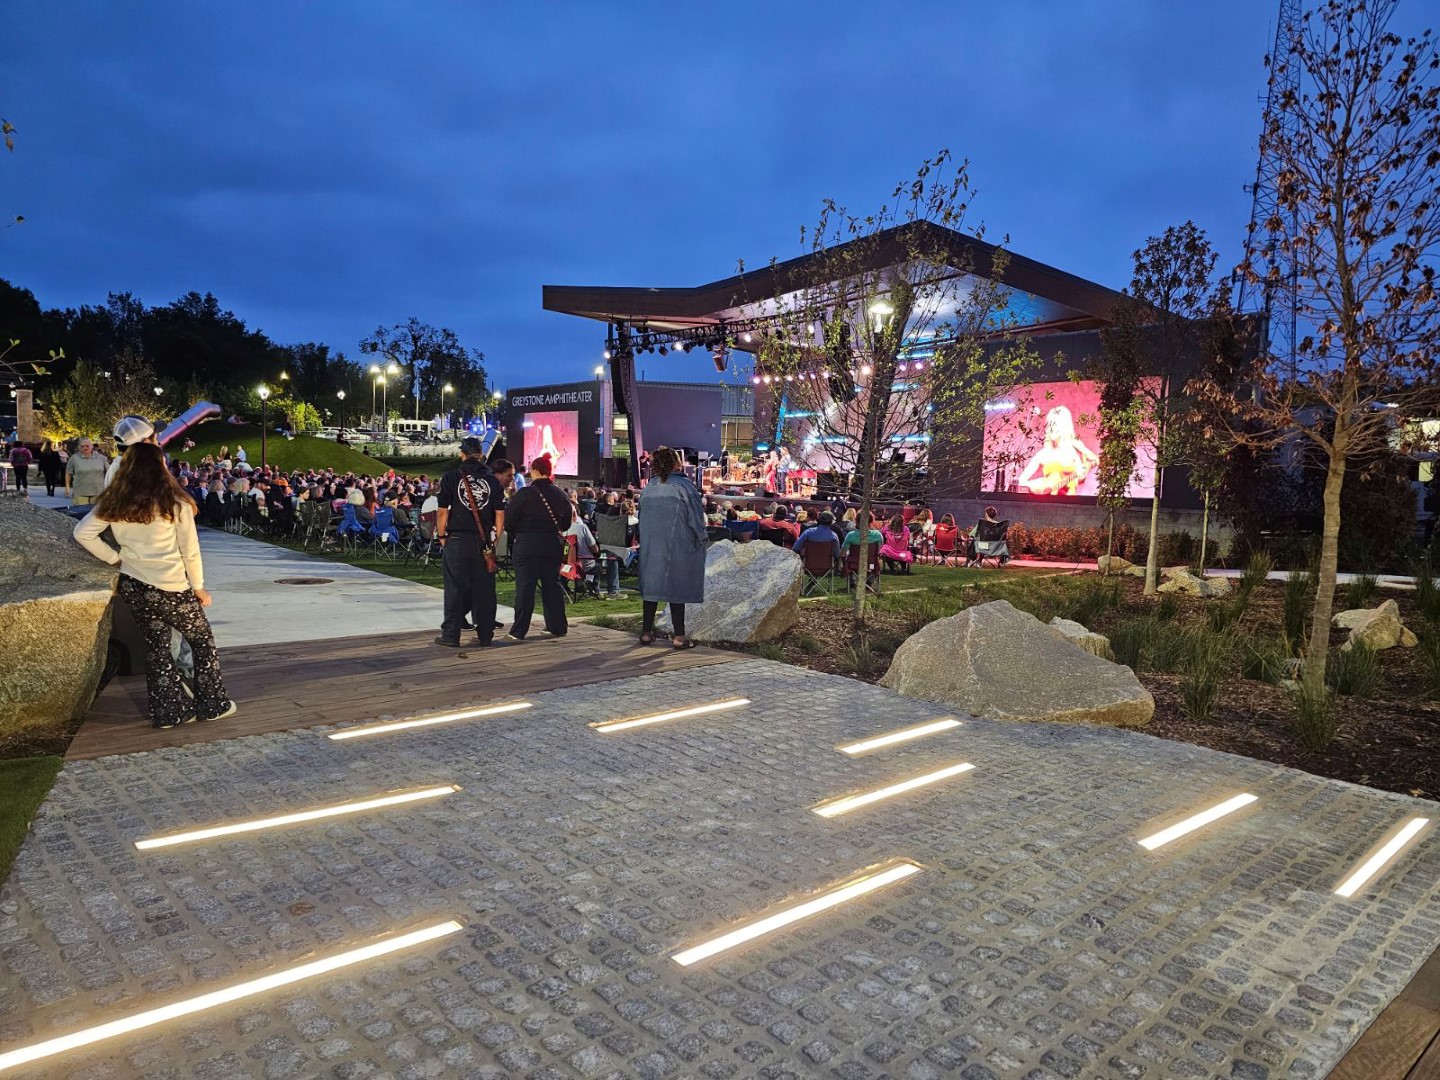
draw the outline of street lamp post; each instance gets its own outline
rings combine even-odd
[[[445,410],[445,395],[448,393],[454,393],[454,388],[452,384],[446,382],[441,389],[440,399],[441,407],[440,412],[442,417],[447,419],[447,430],[448,428],[448,415]]]
[[[268,402],[270,391],[267,386],[261,385],[257,392],[262,402],[262,469],[266,468],[267,462]]]
[[[340,402],[340,426],[343,430],[345,417],[343,404],[346,396],[346,391],[342,389],[337,392],[337,397]]]
[[[399,374],[401,370],[397,363],[392,360],[385,368],[386,381],[382,385],[382,411],[384,415],[384,431],[389,434],[388,402],[388,378]],[[418,418],[418,395],[417,397],[417,420]]]

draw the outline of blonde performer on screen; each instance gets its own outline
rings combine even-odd
[[[545,423],[542,427],[542,439],[541,456],[548,456],[551,461],[552,467],[558,467],[562,454],[561,450],[556,446],[551,425]]]
[[[1098,456],[1077,436],[1073,416],[1065,405],[1055,405],[1046,415],[1044,444],[1028,461],[1018,480],[1019,486],[1037,494],[1054,495],[1063,493],[1073,496],[1098,463]]]

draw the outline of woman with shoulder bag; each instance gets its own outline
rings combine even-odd
[[[536,588],[540,590],[545,629],[553,637],[563,637],[568,631],[565,594],[560,582],[560,569],[567,547],[562,535],[571,525],[572,515],[569,499],[553,483],[551,458],[543,455],[530,463],[530,484],[519,491],[507,502],[505,528],[510,537],[510,549],[515,575],[514,619],[508,636],[522,641],[528,632],[534,609]]]

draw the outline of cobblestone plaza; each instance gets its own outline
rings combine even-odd
[[[535,694],[521,711],[337,741],[320,727],[66,765],[0,895],[0,1054],[453,918],[464,931],[374,961],[14,1069],[15,1077],[701,1077],[1321,1078],[1440,942],[1440,849],[1433,826],[1352,900],[1334,895],[1337,884],[1402,822],[1440,807],[1134,732],[977,720],[852,758],[835,747],[946,714],[872,686],[758,660]],[[686,968],[673,954],[899,859],[923,872]],[[137,839],[439,785],[460,791],[404,805],[142,852]],[[812,807],[962,763],[975,768],[829,819]],[[1153,852],[1137,840],[1242,792],[1258,800]],[[589,724],[740,696],[749,706],[601,734]]]

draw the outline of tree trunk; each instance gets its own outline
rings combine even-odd
[[[860,539],[858,550],[858,570],[853,607],[853,626],[858,636],[863,631],[867,590],[867,574],[869,547],[868,537],[869,527],[867,522],[873,503],[873,485],[868,472],[862,483],[861,507],[857,515],[857,527]]]
[[[1155,595],[1159,585],[1158,549],[1159,545],[1158,532],[1158,518],[1160,506],[1160,491],[1159,470],[1157,469],[1157,477],[1151,507],[1149,541],[1143,595]]]
[[[1303,679],[1306,692],[1317,700],[1325,693],[1325,675],[1338,564],[1338,536],[1341,520],[1341,494],[1346,468],[1348,437],[1343,419],[1337,419],[1337,428],[1330,452],[1323,498],[1322,540],[1317,577],[1317,585],[1308,644],[1303,667]]]
[[[1204,578],[1207,567],[1208,537],[1208,519],[1211,497],[1208,490],[1203,493],[1202,526],[1200,545],[1199,568],[1200,576]]]
[[[1115,527],[1115,510],[1112,506],[1108,511],[1107,518],[1108,532],[1106,550],[1106,563],[1105,576],[1109,576],[1111,564],[1113,560],[1114,531]]]

